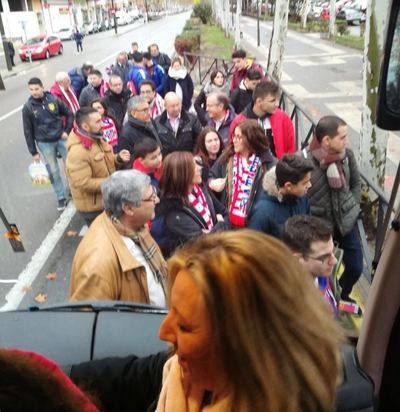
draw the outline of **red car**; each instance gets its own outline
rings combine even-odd
[[[32,59],[49,58],[53,55],[62,54],[63,52],[63,46],[61,40],[56,36],[51,35],[51,36],[40,35],[30,39],[20,48],[19,52],[19,56],[22,61],[29,60],[29,53]]]

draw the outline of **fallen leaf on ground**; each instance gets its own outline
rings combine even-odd
[[[54,280],[58,277],[57,276],[56,272],[51,272],[47,274],[46,277],[49,280]]]
[[[41,293],[39,293],[34,299],[36,302],[41,303],[45,302],[47,299],[47,294]]]
[[[78,232],[73,230],[69,230],[67,233],[68,238],[69,237],[73,237],[77,236]]]
[[[23,292],[26,293],[32,290],[32,287],[29,285],[25,285],[22,289]]]

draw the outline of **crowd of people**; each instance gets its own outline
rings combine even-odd
[[[339,281],[342,300],[354,302],[350,295],[362,272],[362,254],[356,226],[360,208],[360,177],[353,152],[348,148],[347,124],[337,116],[324,116],[318,122],[311,144],[303,152],[296,152],[294,128],[290,117],[279,108],[280,88],[267,79],[259,65],[241,49],[232,53],[234,66],[232,78],[219,69],[210,74],[210,79],[195,99],[193,82],[179,55],[171,59],[153,44],[142,54],[134,42],[131,53],[121,52],[109,70],[109,81],[89,63],[57,75],[50,92],[46,92],[40,79],[32,78],[28,83],[31,96],[23,109],[24,134],[33,160],[46,162],[50,170],[59,210],[65,209],[68,189],[64,187],[57,158],[64,160],[69,188],[76,208],[89,227],[75,254],[71,270],[70,300],[118,300],[140,302],[171,309],[160,330],[160,338],[173,344],[177,357],[163,354],[141,360],[132,357],[119,362],[111,360],[77,366],[71,370],[73,380],[94,382],[103,404],[124,405],[140,402],[145,411],[153,403],[157,411],[232,410],[232,405],[240,405],[239,411],[264,411],[331,410],[339,372],[338,350],[341,334],[334,321],[338,313],[338,302],[330,287],[330,276],[337,262],[337,247],[343,249],[344,272]],[[105,389],[106,370],[115,370],[117,394]],[[138,381],[146,396],[118,392]],[[303,384],[314,374],[320,374],[323,383]],[[293,397],[287,398],[281,391],[289,386]]]

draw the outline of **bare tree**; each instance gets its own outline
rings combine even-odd
[[[237,0],[236,5],[235,25],[235,47],[238,48],[240,43],[240,16],[242,12],[242,0]]]
[[[335,25],[336,21],[336,4],[335,0],[330,0],[330,10],[329,29],[329,37],[331,38],[335,36],[336,34],[336,29]]]
[[[307,24],[307,17],[310,11],[311,7],[311,0],[304,0],[301,9],[301,25],[303,29],[305,29]]]

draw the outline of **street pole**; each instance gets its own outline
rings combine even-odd
[[[116,11],[115,6],[114,0],[111,0],[112,10],[113,8],[113,14],[114,26],[115,34],[118,34],[117,25]]]
[[[257,45],[259,48],[260,44],[260,21],[259,4],[259,0],[257,0]]]
[[[148,7],[147,0],[144,0],[145,9],[146,17],[146,23],[150,22],[149,21],[148,11]]]
[[[2,20],[1,13],[0,14],[0,31],[2,40],[3,48],[4,53],[6,61],[8,71],[12,71],[12,66],[10,57],[8,51],[8,47],[5,35],[5,32]]]

